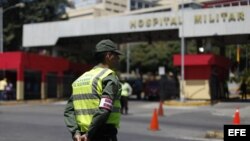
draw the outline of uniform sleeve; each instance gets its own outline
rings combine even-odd
[[[70,131],[72,135],[73,137],[76,133],[80,133],[80,131],[75,118],[75,114],[73,104],[73,97],[71,96],[68,101],[65,108],[64,113],[64,121],[69,131]]]
[[[88,135],[87,135],[90,140],[92,140],[91,139],[105,123],[109,116],[111,111],[107,109],[103,108],[99,108],[99,110],[94,114],[92,122],[89,128]],[[101,99],[102,98],[108,98],[114,101],[114,99],[118,93],[119,89],[119,81],[114,75],[110,75],[105,78],[104,78],[102,82],[103,84],[103,91]]]

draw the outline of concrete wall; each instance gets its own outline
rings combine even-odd
[[[209,84],[209,80],[185,80],[183,85],[184,85],[185,98],[190,99],[202,99],[209,100],[211,99],[210,94]]]

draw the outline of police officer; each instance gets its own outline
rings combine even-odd
[[[117,128],[119,127],[120,117],[120,98],[121,88],[119,80],[114,70],[118,67],[119,61],[119,57],[122,53],[117,49],[117,45],[112,41],[108,39],[104,39],[97,44],[95,52],[95,58],[98,64],[90,70],[91,71],[86,72],[78,78],[72,83],[72,95],[69,99],[64,112],[64,119],[65,123],[72,135],[74,141],[117,141]]]
[[[122,114],[126,114],[127,116],[128,112],[128,98],[132,93],[132,88],[128,82],[125,81],[127,80],[121,80],[121,112]]]
[[[0,79],[0,100],[6,100],[6,92],[7,82],[7,78],[4,77],[1,81]]]

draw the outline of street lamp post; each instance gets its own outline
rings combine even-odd
[[[130,72],[130,43],[127,43],[127,48],[126,49],[127,53],[126,51],[127,58],[126,56],[126,61],[127,65],[126,63],[127,66],[126,71],[128,75]]]
[[[0,53],[4,52],[3,51],[3,9],[4,8],[0,7]]]
[[[25,4],[23,3],[18,3],[14,5],[6,8],[4,10],[3,7],[0,7],[0,53],[3,53],[4,52],[3,45],[3,19],[4,21],[3,16],[4,12],[5,12],[11,9],[17,8],[21,8],[25,7]]]
[[[185,62],[184,64],[185,58],[184,60],[185,55],[184,57],[185,53],[185,45],[184,30],[184,4],[183,0],[181,2],[181,8],[182,6],[181,11],[182,19],[181,34],[181,79],[180,94],[180,101],[183,102],[185,101],[184,83],[184,78],[185,80],[184,73],[185,75],[184,71],[185,73],[184,69],[186,68],[184,66]]]

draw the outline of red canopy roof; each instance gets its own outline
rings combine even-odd
[[[33,70],[49,72],[62,72],[67,70],[69,65],[69,62],[66,60],[62,58],[58,58],[41,55],[33,54],[33,53],[13,52],[6,52],[0,54],[0,69],[10,70],[11,69],[19,69],[21,68],[25,70]]]
[[[230,64],[230,60],[222,56],[219,56],[211,54],[192,54],[188,55],[185,55],[185,62],[184,60],[185,66],[209,66],[213,65],[220,66],[220,67],[228,69],[228,68]],[[175,67],[176,66],[181,66],[181,55],[179,54],[175,55],[174,54],[174,59],[173,59]]]
[[[62,73],[65,71],[70,70],[75,72],[79,72],[79,71],[83,72],[90,68],[92,66],[88,65],[81,64],[75,63],[69,62],[69,61],[63,58],[40,55],[32,53],[16,52],[3,52],[5,53],[0,53],[0,69],[9,70],[16,70],[20,69],[27,70],[32,70],[46,72],[51,72]]]

